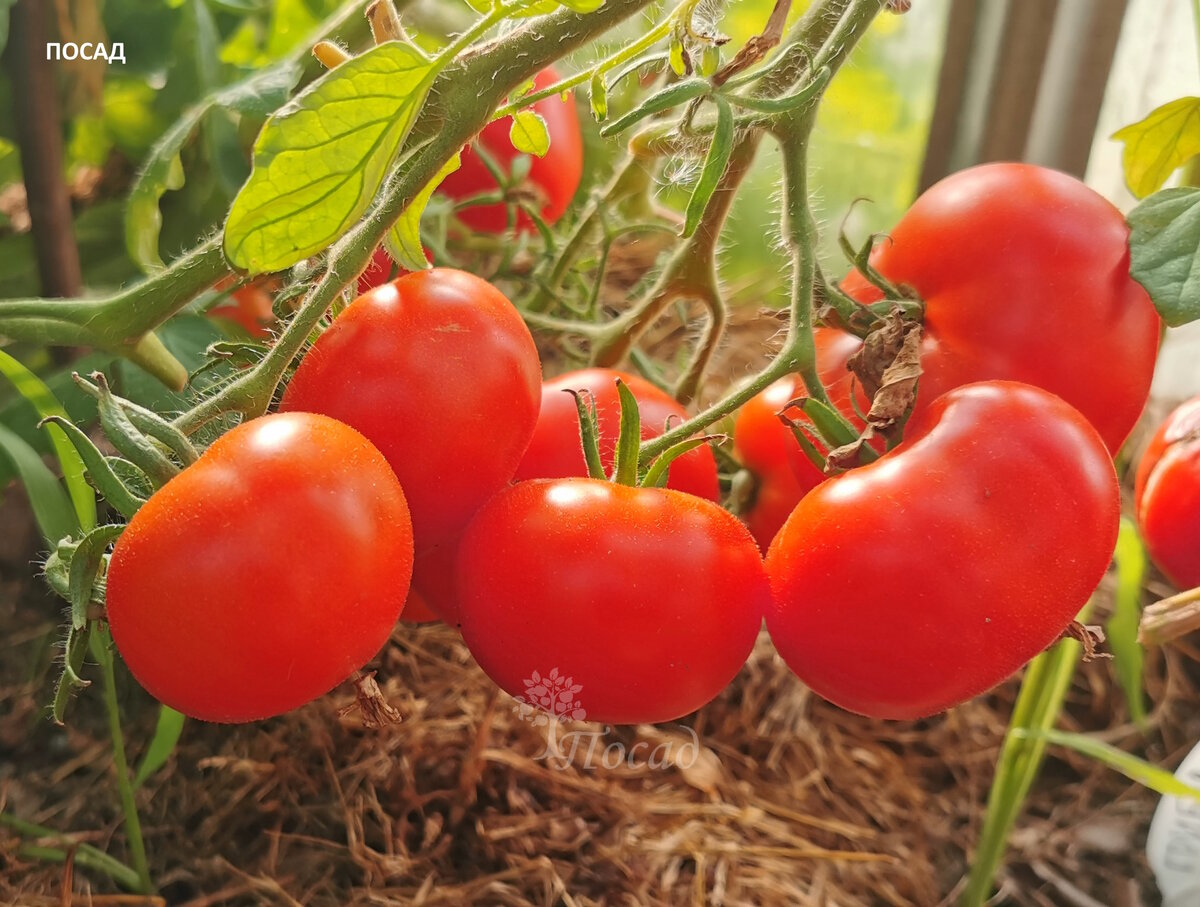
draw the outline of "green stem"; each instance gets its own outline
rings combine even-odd
[[[76,864],[104,873],[128,891],[140,892],[141,879],[135,870],[90,844],[77,842],[72,837],[33,823],[25,821],[6,813],[0,813],[0,824],[10,827],[20,835],[60,845],[54,848],[31,844],[21,846],[21,854],[50,862],[64,863],[72,848]]]
[[[137,891],[148,894],[155,890],[150,876],[145,847],[126,755],[117,696],[113,652],[111,646],[111,638],[106,630],[98,627],[93,634],[93,653],[100,663],[103,679],[103,693],[114,757],[114,767],[123,814],[126,833],[138,881]]]
[[[972,863],[967,885],[959,907],[982,907],[989,899],[995,876],[1004,854],[1008,838],[1040,769],[1046,749],[1046,740],[1038,736],[1024,737],[1013,734],[1014,729],[1041,731],[1053,728],[1062,709],[1082,648],[1077,641],[1068,639],[1034,659],[1026,670],[997,765],[995,778],[989,794],[985,821]],[[1079,615],[1079,620],[1086,620],[1093,605],[1089,602]]]
[[[175,426],[187,434],[228,412],[237,412],[250,419],[266,412],[285,372],[342,289],[361,272],[388,231],[420,191],[455,154],[487,123],[496,105],[508,92],[551,62],[648,4],[649,0],[609,0],[599,11],[585,16],[564,10],[513,32],[443,68],[430,94],[432,106],[423,135],[409,137],[410,155],[400,154],[404,164],[387,184],[372,211],[331,250],[325,272],[309,292],[266,356],[253,368],[222,387],[219,391],[176,419]],[[489,29],[502,15],[498,11],[480,20],[442,54],[457,53]],[[527,4],[527,0],[503,6],[504,14]]]
[[[742,387],[725,396],[713,406],[642,446],[641,461],[647,463],[670,447],[702,431],[729,414],[775,381],[790,373],[799,371],[811,395],[826,402],[828,397],[816,371],[812,310],[813,290],[816,272],[816,226],[808,205],[806,163],[808,143],[822,91],[804,105],[778,118],[774,126],[784,151],[786,192],[785,201],[785,232],[792,248],[793,266],[790,327],[785,344],[774,360]],[[885,0],[831,0],[811,8],[797,28],[808,38],[820,37],[823,47],[813,63],[814,71],[825,65],[835,74],[882,7]],[[827,28],[829,11],[837,10],[840,16]],[[770,88],[781,90],[785,87],[775,83]]]
[[[667,36],[670,32],[672,19],[689,3],[685,0],[668,18],[635,42],[627,47],[596,64],[591,68],[561,80],[545,88],[529,93],[498,109],[493,117],[497,119],[509,116],[542,100],[556,95],[591,80],[595,74],[606,72],[631,60]]]

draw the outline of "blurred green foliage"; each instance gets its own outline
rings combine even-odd
[[[811,185],[822,230],[821,256],[831,277],[843,274],[848,267],[837,247],[837,233],[856,198],[868,200],[855,206],[845,226],[857,246],[871,233],[890,229],[914,198],[933,106],[948,3],[921,3],[902,16],[882,14],[830,86],[820,112],[811,153]],[[724,244],[721,271],[734,303],[753,305],[782,305],[787,301],[783,278],[786,259],[779,251],[779,197],[781,166],[774,146],[767,141],[733,209]],[[720,25],[737,46],[762,29],[774,0],[741,0],[731,4]],[[808,4],[800,2],[792,13],[795,18]]]

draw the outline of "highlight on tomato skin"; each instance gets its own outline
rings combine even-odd
[[[571,391],[582,392],[594,402],[599,430],[601,462],[608,473],[613,467],[620,422],[620,403],[616,381],[623,380],[638,402],[642,440],[660,436],[670,423],[680,423],[688,417],[687,411],[668,394],[641,377],[612,369],[590,368],[564,374],[544,382],[538,421],[526,453],[514,476],[517,481],[539,478],[587,477],[588,472],[581,443],[578,409]],[[716,459],[707,444],[679,456],[670,466],[667,487],[716,501],[720,493]]]
[[[1189,589],[1200,585],[1200,395],[1178,406],[1157,430],[1139,463],[1135,487],[1135,511],[1140,533],[1152,560],[1179,589]]]
[[[255,721],[288,712],[327,693],[374,657],[389,637],[408,593],[413,561],[412,527],[403,490],[381,453],[354,429],[322,415],[294,413],[265,416],[242,424],[219,438],[192,464],[169,481],[138,510],[115,545],[107,577],[107,615],[114,642],[134,677],[157,699],[190,717],[224,723]]]
[[[550,145],[545,157],[530,156],[529,171],[525,181],[541,200],[540,217],[549,224],[553,224],[566,212],[582,180],[583,168],[583,139],[573,99],[555,95],[536,102],[531,109],[544,119],[550,136]],[[497,182],[472,145],[463,148],[459,169],[447,175],[437,191],[457,201],[499,190]],[[513,118],[506,117],[486,124],[476,140],[501,170],[510,171],[514,161],[520,154],[513,146],[509,136]],[[458,219],[477,232],[499,234],[506,230],[508,218],[507,206],[501,203],[466,206],[456,213]],[[534,90],[541,90],[561,80],[554,67],[546,67],[534,78]],[[536,227],[524,211],[519,211],[516,221],[517,231],[532,232]]]
[[[1033,386],[997,381],[966,385],[943,395],[910,424],[904,442],[875,462],[826,481],[804,497],[773,541],[766,561],[774,595],[765,620],[775,646],[789,667],[819,695],[850,711],[877,718],[910,719],[934,714],[989,690],[1055,641],[1097,587],[1109,564],[1119,528],[1120,496],[1115,470],[1102,439],[1084,417],[1058,397]]]
[[[588,720],[620,724],[671,721],[716,698],[740,670],[754,645],[770,593],[761,557],[748,531],[735,517],[710,501],[670,489],[632,487],[588,478],[532,480],[515,484],[489,500],[466,529],[456,565],[462,636],[481,667],[502,689],[522,697],[533,674],[569,676],[580,687],[574,701]]]

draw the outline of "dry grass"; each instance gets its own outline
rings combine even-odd
[[[585,767],[581,746],[571,767],[544,759],[547,728],[524,720],[476,668],[453,630],[440,626],[401,627],[377,664],[384,694],[403,716],[401,724],[373,730],[338,710],[354,699],[347,688],[293,714],[257,725],[233,728],[190,723],[174,761],[139,794],[154,872],[168,904],[441,905],[933,905],[948,902],[966,869],[1015,685],[934,719],[916,723],[880,723],[844,713],[809,694],[781,664],[765,637],[734,684],[714,702],[684,722],[702,741],[697,760],[668,767]],[[10,585],[0,618],[4,650],[0,713],[0,799],[5,809],[123,855],[98,695],[84,694],[67,729],[53,729],[37,712],[45,700],[56,605],[40,599],[14,602]],[[1072,754],[1054,752],[1017,833],[1004,885],[1012,904],[1154,904],[1141,849],[1154,798],[1120,777]],[[1197,736],[1196,651],[1186,644],[1150,661],[1149,690],[1157,707],[1147,740],[1127,726],[1108,662],[1095,662],[1079,671],[1065,726],[1109,730],[1109,739],[1172,765]],[[0,902],[26,905],[61,904],[63,869],[21,859],[16,840],[0,832]],[[152,728],[152,704],[130,683],[123,696],[135,753]],[[616,743],[687,741],[681,728],[645,727],[604,732],[601,745]],[[108,882],[76,866],[75,892],[112,893]]]

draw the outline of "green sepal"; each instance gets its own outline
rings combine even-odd
[[[108,394],[137,430],[158,441],[170,450],[185,467],[198,460],[198,453],[186,435],[166,419],[149,409],[125,399]],[[91,377],[97,382],[94,384],[76,373],[72,376],[76,384],[87,394],[98,401],[102,400],[105,394],[109,392],[105,377],[102,373],[96,372]],[[259,350],[262,344],[254,344]]]
[[[613,476],[613,481],[619,484],[634,486],[638,484],[638,469],[641,441],[640,413],[636,399],[623,380],[617,377],[616,382],[620,403],[620,426],[616,449]]]
[[[723,96],[717,95],[714,99],[717,109],[717,119],[711,142],[700,177],[689,200],[685,214],[685,221],[681,236],[689,237],[694,234],[707,207],[723,176],[731,156],[734,142],[734,125],[731,107]]]
[[[649,116],[666,111],[706,94],[712,89],[708,80],[693,78],[670,85],[651,95],[635,108],[605,126],[601,130],[601,135],[607,137],[617,134]]]
[[[669,469],[672,463],[681,456],[707,443],[723,440],[725,436],[721,435],[707,435],[685,440],[670,447],[655,459],[640,483],[645,487],[665,487],[669,478]]]
[[[775,98],[749,96],[730,93],[723,95],[734,105],[753,111],[768,114],[782,113],[801,107],[816,98],[829,82],[832,74],[829,67],[822,67],[805,86],[791,94]]]
[[[96,372],[91,376],[97,383],[99,391],[98,406],[101,427],[117,451],[147,474],[157,488],[178,474],[179,468],[141,431],[136,427],[114,397],[102,373]]]
[[[87,533],[71,553],[68,574],[68,588],[73,628],[79,630],[87,623],[89,606],[94,602],[102,603],[102,596],[97,594],[96,582],[104,562],[104,555],[108,547],[123,531],[124,527],[119,525],[102,525]]]
[[[109,462],[85,433],[66,418],[58,416],[49,416],[42,422],[57,425],[66,435],[80,455],[92,484],[117,511],[127,519],[131,519],[143,502],[118,478]]]
[[[564,392],[571,394],[575,401],[579,418],[581,442],[589,477],[594,479],[607,480],[599,452],[599,432],[594,403],[589,394],[568,389]]]

